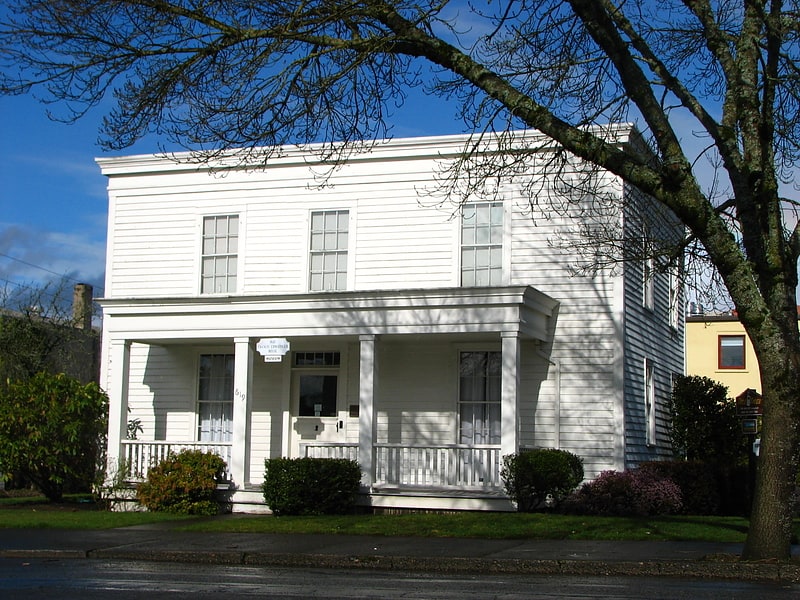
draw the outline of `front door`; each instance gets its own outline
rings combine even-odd
[[[304,443],[325,442],[332,443],[345,441],[345,416],[340,409],[340,377],[338,371],[327,369],[304,369],[294,371],[292,379],[292,402],[293,412],[292,435],[293,439],[292,456],[304,456],[301,446]]]

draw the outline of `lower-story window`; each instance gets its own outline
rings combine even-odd
[[[500,421],[501,417],[501,353],[497,351],[465,351],[460,353],[459,378],[459,442],[463,444],[477,445],[484,444],[499,444],[501,435]]]
[[[234,361],[234,355],[228,354],[205,354],[200,356],[198,395],[198,440],[209,442],[227,442],[232,440],[233,401]]]

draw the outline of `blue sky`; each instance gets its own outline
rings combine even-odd
[[[20,290],[21,286],[37,285],[66,276],[69,283],[83,282],[92,284],[98,297],[103,295],[107,218],[106,180],[95,163],[95,157],[158,152],[158,140],[149,137],[123,152],[104,154],[96,142],[103,111],[97,108],[75,124],[67,124],[50,120],[47,115],[48,107],[27,94],[19,97],[0,97],[0,241],[0,289]],[[416,102],[412,99],[395,117],[394,137],[462,133],[463,127],[452,118],[452,110],[438,102]]]

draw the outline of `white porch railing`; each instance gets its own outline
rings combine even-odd
[[[142,481],[146,479],[149,468],[156,465],[172,452],[176,453],[186,449],[197,450],[205,452],[212,452],[220,456],[225,462],[228,468],[225,474],[226,479],[230,480],[231,442],[178,442],[131,440],[122,440],[122,464],[127,471],[125,481]]]
[[[375,483],[379,485],[414,486],[445,488],[497,489],[501,487],[500,471],[501,467],[500,445],[469,446],[465,445],[411,446],[396,444],[375,444],[376,472]]]
[[[501,464],[500,445],[475,446],[461,445],[409,446],[398,444],[375,444],[375,474],[374,481],[375,485],[494,490],[502,488],[500,474]],[[315,442],[300,444],[301,455],[305,457],[358,459],[358,445],[352,444]]]
[[[336,443],[310,442],[310,443],[300,443],[300,450],[301,456],[311,458],[326,458],[339,459],[358,460],[358,444]]]

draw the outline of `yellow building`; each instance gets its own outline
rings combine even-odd
[[[724,315],[695,315],[687,317],[685,333],[686,346],[685,350],[686,370],[687,375],[705,376],[728,387],[729,397],[734,398],[749,388],[761,392],[761,384],[758,364],[753,347],[742,325],[734,313]]]

